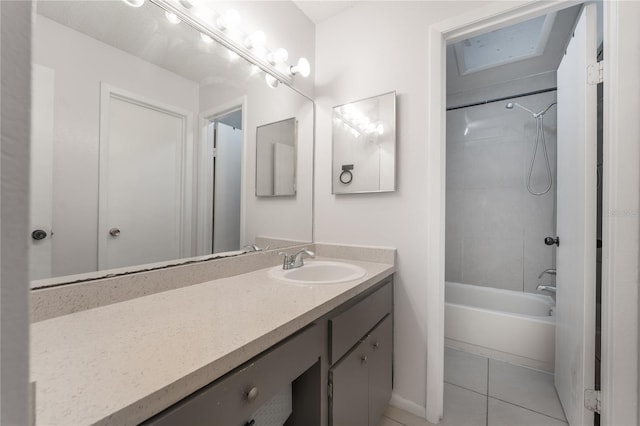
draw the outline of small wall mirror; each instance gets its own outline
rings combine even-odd
[[[396,91],[333,107],[333,127],[332,194],[342,194],[395,191],[395,162],[396,128],[395,117]]]
[[[297,123],[295,118],[291,118],[257,127],[256,134],[256,196],[264,197],[291,196],[296,195],[296,157]]]

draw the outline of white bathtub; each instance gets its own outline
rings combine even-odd
[[[555,305],[553,299],[548,296],[456,283],[446,282],[445,287],[445,344],[450,347],[533,368],[553,372],[555,353],[555,319],[553,312]]]

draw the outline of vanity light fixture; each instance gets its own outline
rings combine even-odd
[[[241,23],[241,19],[240,15],[238,11],[234,9],[229,9],[222,15],[217,19],[216,23],[219,29],[223,31],[235,28]]]
[[[311,74],[311,66],[307,58],[300,58],[296,64],[291,67],[287,62],[289,55],[286,49],[280,48],[273,50],[268,49],[266,45],[266,34],[262,31],[247,33],[240,28],[241,20],[240,15],[236,9],[229,9],[222,14],[213,9],[203,0],[149,0],[154,4],[164,9],[168,20],[175,24],[183,22],[199,31],[203,43],[210,43],[216,41],[228,49],[230,62],[242,58],[252,63],[266,74],[265,78],[267,83],[271,87],[277,87],[279,83],[291,84],[295,75],[299,74],[305,78]],[[122,0],[130,5],[139,7],[146,0]],[[254,70],[251,75],[259,74]]]
[[[278,63],[283,63],[287,61],[288,59],[288,51],[283,48],[279,48],[274,51],[275,52],[270,52],[267,56],[267,60],[271,65],[275,65]]]
[[[301,75],[304,77],[308,77],[310,74],[311,69],[310,68],[310,64],[308,60],[303,57],[299,59],[297,64],[289,67],[289,71],[291,75],[295,75],[299,73]]]
[[[145,2],[145,0],[123,0],[124,3],[132,7],[138,8],[139,7],[143,6],[143,5]]]
[[[181,22],[177,15],[168,11],[165,11],[165,16],[168,21],[172,24],[177,24]]]
[[[247,36],[244,43],[246,48],[250,49],[263,47],[266,43],[266,36],[264,32],[260,30],[258,30]]]

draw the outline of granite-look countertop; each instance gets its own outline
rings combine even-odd
[[[31,380],[36,382],[36,425],[135,425],[168,407],[238,366],[362,292],[394,272],[394,265],[350,260],[346,262],[362,266],[367,272],[363,278],[345,283],[310,286],[293,284],[271,278],[268,273],[269,268],[172,290],[34,323],[31,327]]]

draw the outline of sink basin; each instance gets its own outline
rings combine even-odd
[[[270,275],[275,278],[295,283],[304,284],[329,284],[345,282],[361,278],[366,274],[365,270],[359,266],[347,263],[330,261],[308,261],[302,267],[288,270],[283,270],[281,266],[275,267],[270,270]]]

